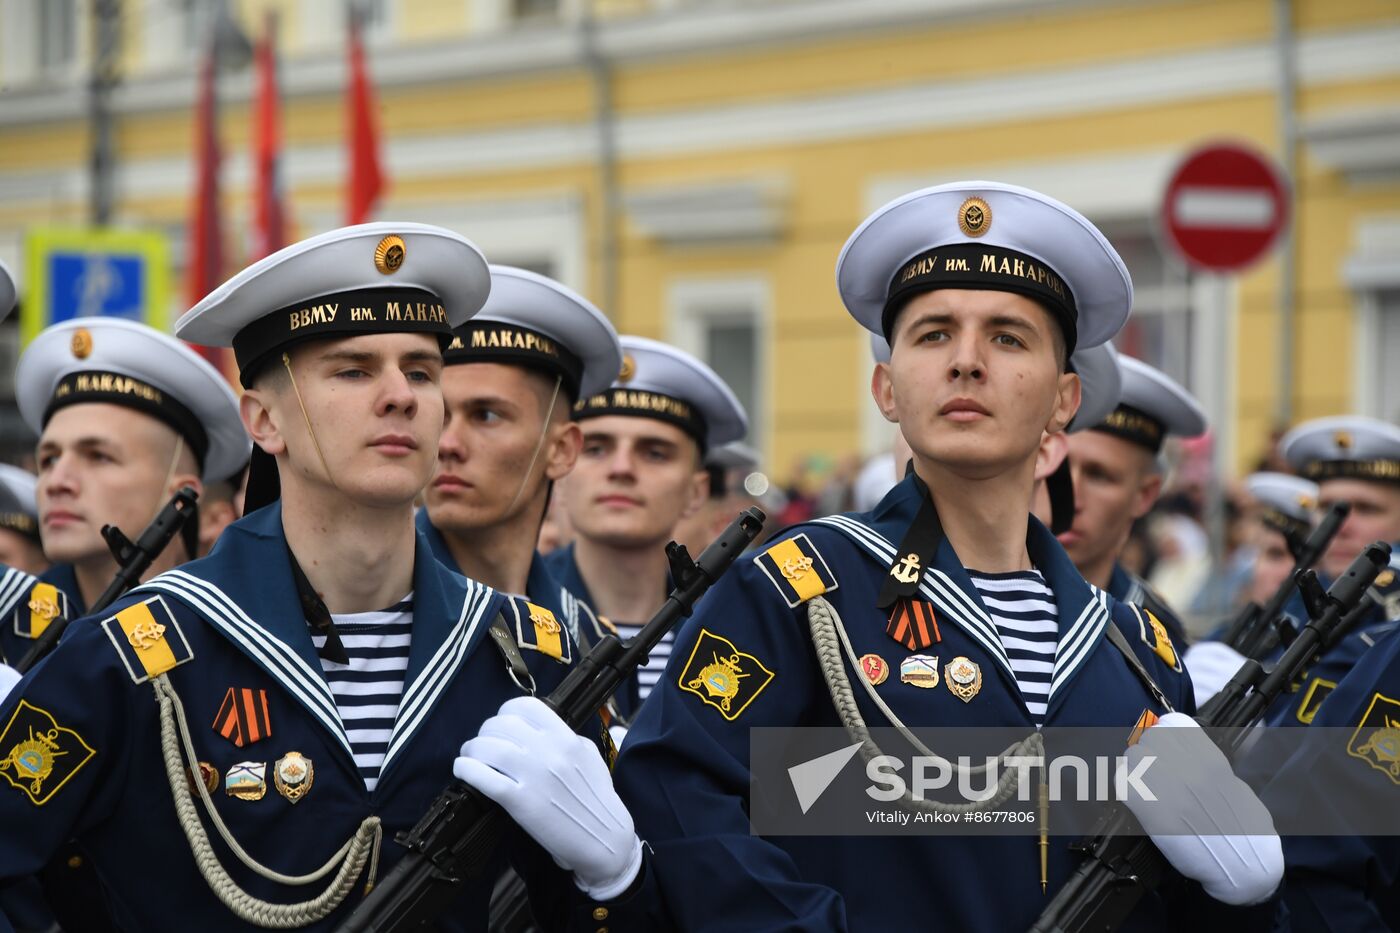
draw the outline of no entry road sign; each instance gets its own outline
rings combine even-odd
[[[1161,212],[1167,239],[1189,264],[1200,269],[1221,272],[1236,272],[1254,263],[1268,253],[1289,222],[1290,200],[1286,179],[1268,158],[1240,144],[1226,143],[1205,146],[1192,152],[1179,166],[1168,183]]]

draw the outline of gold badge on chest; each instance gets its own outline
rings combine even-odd
[[[285,799],[294,804],[304,797],[311,788],[314,778],[314,766],[312,761],[296,751],[290,751],[285,755],[276,761],[273,770],[274,783],[277,790]]]
[[[950,692],[965,702],[969,702],[979,693],[982,685],[982,675],[979,666],[966,657],[958,656],[944,666],[944,681]]]

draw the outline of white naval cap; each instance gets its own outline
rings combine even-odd
[[[1079,375],[1081,386],[1081,400],[1079,408],[1065,429],[1067,433],[1074,433],[1097,425],[1112,413],[1121,400],[1122,378],[1118,354],[1111,343],[1105,343],[1097,346],[1078,349],[1070,357],[1070,369]]]
[[[622,415],[646,417],[671,423],[691,434],[705,451],[744,438],[748,429],[747,413],[728,385],[707,365],[690,354],[665,343],[639,336],[625,335],[619,338],[623,354],[621,370],[608,390],[579,400],[574,411],[575,420],[606,415]]]
[[[1311,420],[1294,427],[1280,440],[1280,450],[1290,465],[1306,477],[1319,482],[1329,479],[1350,478],[1400,484],[1400,427],[1385,421],[1358,415],[1342,415]]]
[[[17,292],[13,278],[6,265],[0,261],[0,321],[5,320],[14,308],[16,303]]]
[[[491,280],[489,295],[479,313],[460,327],[444,355],[445,363],[500,362],[533,367],[563,379],[563,386],[573,401],[602,392],[612,384],[621,369],[622,353],[617,332],[604,314],[585,298],[554,280],[525,269],[493,264],[489,268]]]
[[[40,542],[36,496],[36,477],[23,469],[6,464],[0,464],[0,529],[8,529],[31,539],[36,542]]]
[[[759,452],[751,446],[739,441],[734,441],[710,449],[705,459],[706,465],[728,470],[741,469],[755,470],[762,461]]]
[[[94,316],[67,320],[43,329],[23,352],[15,371],[16,399],[22,419],[39,435],[55,411],[76,403],[108,403],[128,407],[164,422],[184,438],[197,459],[204,483],[228,479],[248,462],[251,444],[240,419],[238,401],[227,381],[211,364],[184,343],[139,322],[121,318]]]
[[[751,446],[740,441],[734,441],[710,449],[705,457],[704,464],[710,478],[710,498],[722,498],[729,493],[729,475],[735,471],[744,470],[746,476],[759,468],[761,460],[760,452]]]
[[[396,332],[422,332],[436,334],[445,347],[452,338],[452,329],[465,323],[484,303],[492,284],[485,259],[477,248],[462,236],[441,227],[415,223],[377,222],[336,229],[292,244],[252,264],[218,287],[178,320],[175,334],[193,343],[233,348],[245,387],[271,354],[308,339]]]
[[[939,288],[1002,290],[1023,295],[1043,304],[1061,325],[1068,350],[1095,346],[1109,340],[1121,329],[1131,309],[1133,290],[1129,272],[1113,246],[1092,223],[1071,208],[1036,191],[989,181],[964,181],[923,189],[889,202],[865,220],[847,241],[837,261],[837,286],[846,308],[863,327],[888,338],[895,314],[914,295]]]
[[[871,332],[869,336],[870,349],[873,360],[877,363],[884,363],[888,364],[891,360],[891,349],[889,344],[883,335]]]
[[[1248,494],[1261,506],[1264,520],[1279,527],[1306,536],[1311,527],[1315,511],[1318,506],[1318,489],[1317,484],[1301,477],[1275,472],[1256,472],[1245,477],[1244,484]]]
[[[1117,436],[1146,448],[1155,454],[1159,452],[1167,436],[1195,437],[1205,432],[1208,422],[1198,402],[1187,390],[1166,374],[1135,358],[1120,355],[1118,359],[1122,385],[1120,403],[1094,429]]]

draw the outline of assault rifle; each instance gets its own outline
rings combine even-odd
[[[463,782],[454,780],[436,799],[415,826],[395,840],[409,850],[338,929],[340,933],[390,933],[422,929],[452,905],[464,884],[484,869],[512,824],[506,812],[484,795]],[[759,534],[766,516],[759,509],[749,507],[693,561],[683,545],[668,543],[667,554],[675,587],[661,608],[626,646],[614,634],[602,638],[545,701],[575,731],[586,723],[646,659],[650,651],[691,609]]]
[[[1088,856],[1057,894],[1031,928],[1031,933],[1106,933],[1117,928],[1131,913],[1141,898],[1159,885],[1169,872],[1167,860],[1137,825],[1130,811],[1120,803],[1103,819],[1094,834],[1071,847]],[[1219,740],[1227,757],[1233,757],[1250,730],[1279,695],[1333,642],[1336,630],[1362,601],[1369,587],[1389,562],[1389,546],[1379,542],[1368,547],[1324,593],[1313,571],[1300,572],[1300,586],[1318,597],[1309,604],[1309,620],[1270,672],[1256,660],[1247,660],[1222,692],[1215,716],[1197,717],[1203,727],[1224,727]]]
[[[185,486],[179,489],[134,543],[115,525],[103,525],[101,533],[118,565],[118,570],[111,582],[87,611],[87,616],[99,613],[139,582],[141,577],[181,529],[194,510],[199,494],[191,487]],[[15,666],[22,675],[45,657],[57,644],[70,620],[61,618],[53,621]]]
[[[1312,532],[1303,541],[1295,534],[1282,528],[1277,529],[1284,535],[1295,561],[1294,569],[1280,584],[1268,602],[1262,607],[1252,602],[1242,608],[1233,621],[1222,640],[1225,644],[1248,657],[1259,657],[1270,648],[1269,632],[1277,632],[1282,611],[1298,584],[1299,572],[1307,570],[1319,559],[1339,530],[1349,513],[1351,506],[1343,501],[1333,505]]]

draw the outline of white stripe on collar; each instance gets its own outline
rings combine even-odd
[[[7,568],[4,576],[0,578],[0,625],[5,620],[28,591],[32,589],[33,585],[39,582],[37,578],[16,568]]]
[[[926,570],[919,589],[947,616],[956,622],[996,660],[1014,680],[1014,673],[993,622],[946,574],[930,566]],[[896,547],[878,532],[866,525],[841,514],[817,519],[815,523],[826,525],[842,532],[873,555],[878,562],[887,565],[893,561]]]
[[[214,584],[177,569],[161,574],[130,592],[151,591],[168,593],[200,612],[208,622],[221,630],[250,657],[262,665],[285,688],[304,703],[325,728],[333,734],[353,758],[352,751],[332,695],[322,673],[310,667],[293,649],[250,618],[237,603]]]
[[[1062,633],[1060,646],[1057,652],[1050,694],[1052,699],[1059,689],[1083,663],[1092,652],[1105,625],[1111,624],[1104,594],[1091,591],[1090,597],[1084,609],[1067,632]]]
[[[921,589],[944,613],[958,623],[990,654],[996,658],[1014,679],[1014,673],[992,620],[943,572],[931,567],[926,570]],[[1111,624],[1107,607],[1107,594],[1086,582],[1092,596],[1078,618],[1067,629],[1062,627],[1057,645],[1055,665],[1047,707],[1058,690],[1082,664],[1092,651],[1105,624]],[[814,520],[841,531],[876,557],[877,561],[888,564],[895,558],[895,546],[874,529],[847,516],[837,515]],[[1062,601],[1056,594],[1057,605]]]
[[[388,748],[380,768],[381,779],[388,770],[389,764],[422,723],[438,697],[446,687],[466,656],[474,635],[495,595],[495,590],[467,578],[467,592],[457,622],[412,684],[406,684],[396,717]]]

